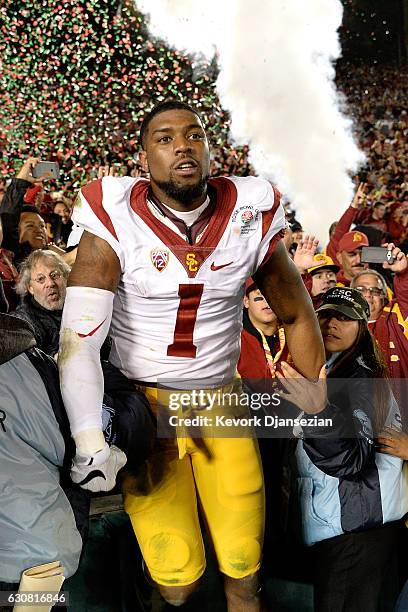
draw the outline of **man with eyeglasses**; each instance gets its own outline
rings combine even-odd
[[[21,267],[19,281],[16,287],[16,291],[23,299],[15,314],[29,322],[33,328],[38,347],[49,355],[54,356],[59,352],[59,335],[63,308],[66,292],[66,285],[70,268],[59,255],[48,250],[36,250],[25,259]]]
[[[382,267],[394,273],[394,298],[390,300],[385,280],[381,274],[371,269],[364,270],[354,276],[350,286],[358,290],[363,294],[370,306],[370,314],[369,327],[380,345],[392,378],[399,379],[408,377],[408,265],[407,258],[401,250],[391,243],[383,247],[392,249],[394,260],[393,264],[384,263]]]

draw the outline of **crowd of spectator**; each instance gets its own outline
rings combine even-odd
[[[408,461],[408,438],[403,431],[395,432],[402,419],[404,431],[408,426],[404,381],[408,376],[408,215],[408,116],[405,106],[408,87],[407,73],[388,67],[358,67],[350,71],[348,66],[340,65],[337,77],[354,117],[356,134],[367,157],[367,165],[356,177],[356,193],[350,205],[345,202],[344,214],[328,228],[328,245],[319,245],[313,236],[305,236],[288,204],[285,244],[308,289],[322,325],[341,336],[342,318],[335,324],[321,313],[326,305],[334,308],[331,298],[344,295],[331,292],[350,287],[360,332],[357,349],[336,373],[339,378],[364,377],[360,356],[365,354],[382,368],[377,374],[394,380],[393,390],[400,407],[392,403],[393,418],[385,418],[376,432],[383,445],[388,440],[395,456]],[[67,279],[76,254],[79,238],[71,218],[75,199],[74,187],[78,182],[110,174],[145,176],[138,162],[136,140],[128,141],[121,134],[110,141],[108,156],[95,146],[88,157],[69,148],[52,152],[49,158],[61,163],[65,183],[57,184],[46,176],[35,179],[32,172],[38,162],[36,157],[14,159],[19,169],[16,175],[5,180],[0,191],[0,311],[24,320],[24,329],[35,338],[37,347],[54,359],[58,359],[60,327]],[[286,364],[291,364],[283,327],[273,311],[269,308],[255,282],[251,279],[247,282],[243,308],[242,352],[238,368],[242,378],[276,379],[284,375]],[[253,172],[247,160],[248,148],[234,149],[229,146],[217,148],[212,163],[212,174],[245,175]],[[324,545],[325,536],[313,536],[313,543],[320,542],[320,561],[324,567],[315,586],[322,601],[321,610],[329,609],[327,587],[338,569]],[[296,458],[305,478],[318,479],[307,457],[320,456],[315,462],[325,472],[324,453],[317,442],[303,442]],[[340,461],[326,473],[339,478],[352,475],[359,488],[367,485],[365,472],[357,477],[355,463],[351,462],[349,472],[345,473],[345,463]],[[377,264],[365,261],[362,248],[380,245],[384,251],[384,261]],[[385,559],[391,558],[390,537],[381,530]],[[397,541],[396,514],[390,513],[392,545]],[[382,562],[379,573],[375,601],[386,569]],[[363,464],[372,451],[360,447]],[[31,336],[21,350],[20,356],[31,343]],[[59,450],[57,465],[61,465],[63,450]],[[400,464],[394,463],[391,467],[400,473]],[[261,448],[263,459],[270,449]],[[381,470],[388,467],[382,457]],[[80,538],[76,533],[76,545],[80,548]],[[17,577],[13,574],[8,581],[14,583]],[[364,528],[362,518],[356,529]],[[343,449],[333,451],[340,457]],[[31,365],[23,364],[29,373]],[[124,142],[128,153],[123,155]],[[110,166],[98,167],[108,161]]]
[[[340,90],[344,93],[347,107],[354,120],[355,132],[361,147],[367,157],[367,164],[359,174],[359,180],[367,185],[366,193],[368,206],[373,205],[379,201],[388,207],[406,199],[408,159],[408,112],[406,106],[408,91],[408,72],[406,66],[398,67],[375,65],[351,66],[347,63],[340,62],[337,71],[337,83]]]

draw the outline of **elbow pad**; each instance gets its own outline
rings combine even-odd
[[[60,334],[60,347],[58,359],[61,391],[73,435],[79,448],[85,452],[94,452],[103,448],[105,443],[102,431],[102,407],[104,387],[103,375],[100,360],[100,349],[109,331],[112,315],[114,294],[107,290],[85,287],[68,287],[63,312]]]

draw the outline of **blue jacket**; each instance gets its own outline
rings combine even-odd
[[[60,396],[56,364],[51,358],[34,348],[35,340],[27,323],[15,317],[0,315],[0,466],[0,582],[19,583],[22,571],[30,567],[51,561],[60,560],[67,578],[76,571],[79,562],[88,513],[89,497],[87,493],[71,483],[68,478],[73,448],[68,422]]]
[[[36,348],[32,328],[25,320],[0,313],[0,583],[20,583],[21,572],[30,567],[59,559],[64,568],[66,577],[70,577],[77,570],[87,525],[89,510],[89,493],[73,483],[69,477],[71,462],[75,449],[67,417],[60,393],[57,365],[53,359]],[[103,412],[104,433],[108,442],[117,444],[128,455],[127,469],[136,470],[149,454],[155,432],[155,424],[146,399],[121,372],[108,364],[103,364],[105,385]]]
[[[379,389],[377,385],[384,385],[387,381],[371,379],[369,369],[359,359],[346,367],[341,379],[328,379],[328,389],[329,405],[318,416],[332,419],[333,426],[329,428],[303,428],[304,439],[298,442],[296,451],[297,471],[296,488],[300,506],[303,540],[308,545],[342,534],[366,530],[403,517],[408,510],[408,489],[401,459],[376,452],[372,424],[374,407],[372,399]],[[385,425],[401,428],[401,420],[398,406],[391,393],[389,403],[389,410]]]

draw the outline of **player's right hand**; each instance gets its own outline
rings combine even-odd
[[[74,457],[71,469],[71,478],[74,483],[78,484],[83,488],[95,492],[104,492],[109,491],[115,487],[117,474],[127,461],[125,453],[113,444],[110,448],[106,443],[104,448],[96,453],[89,455],[78,453]]]

